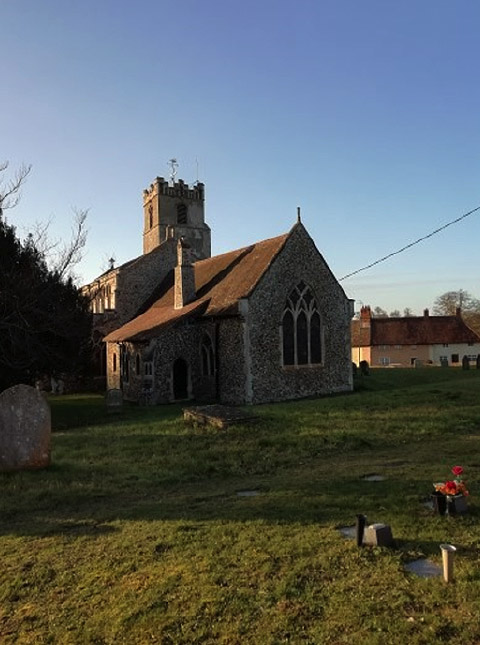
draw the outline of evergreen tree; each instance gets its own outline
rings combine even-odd
[[[70,278],[60,271],[49,269],[43,255],[36,247],[31,236],[24,243],[19,240],[14,227],[8,225],[0,215],[0,391],[17,383],[33,384],[38,376],[78,373],[88,365],[90,347],[91,317],[86,299],[82,297]]]

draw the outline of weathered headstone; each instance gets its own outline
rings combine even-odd
[[[366,376],[369,375],[369,364],[367,360],[362,360],[359,365],[361,373],[361,374]]]
[[[464,355],[462,359],[462,369],[465,370],[469,370],[470,366],[470,364],[469,359],[467,355]]]
[[[448,359],[446,358],[441,358],[440,363],[442,368],[448,368],[449,366]]]
[[[476,369],[479,370],[480,368],[480,354],[478,354],[476,360]]]
[[[48,466],[50,462],[51,430],[51,420],[50,409],[43,395],[36,389],[27,385],[20,384],[6,390],[0,394],[0,470],[5,471],[42,468]]]
[[[107,410],[110,413],[118,413],[122,411],[123,405],[123,392],[119,389],[109,389],[106,394],[105,398]]]

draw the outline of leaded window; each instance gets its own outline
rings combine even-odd
[[[202,340],[201,345],[201,353],[202,375],[205,376],[213,376],[215,371],[214,357],[214,353],[213,346],[210,336],[205,334]]]
[[[320,316],[315,298],[310,288],[302,280],[292,291],[287,299],[282,321],[283,366],[317,364],[322,363],[322,329]]]

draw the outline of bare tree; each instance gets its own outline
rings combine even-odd
[[[0,217],[2,217],[6,209],[15,207],[18,203],[21,196],[21,188],[28,176],[31,170],[31,165],[22,164],[16,171],[11,179],[6,181],[4,176],[2,176],[9,167],[9,161],[0,162]]]
[[[74,217],[71,237],[68,242],[63,243],[50,237],[49,232],[52,221],[51,217],[45,222],[36,222],[31,232],[28,233],[27,240],[29,244],[33,244],[38,252],[44,257],[50,270],[58,274],[59,278],[68,277],[74,277],[72,270],[81,261],[83,250],[86,244],[88,232],[86,228],[86,222],[88,214],[88,209],[74,209]],[[5,173],[9,166],[9,161],[0,163],[0,219],[4,210],[15,207],[19,202],[21,195],[21,189],[32,169],[31,165],[22,164],[14,174],[13,179],[5,180]]]
[[[450,291],[438,296],[434,302],[434,314],[439,315],[455,315],[458,308],[460,308],[463,319],[477,334],[480,334],[480,300],[474,297],[466,290],[460,289],[457,291]]]
[[[88,214],[88,210],[84,210],[74,209],[75,216],[72,228],[72,234],[69,242],[63,245],[58,253],[56,261],[53,265],[52,270],[56,272],[60,277],[71,275],[73,268],[81,261],[84,249],[86,244],[88,232],[85,226]]]
[[[434,303],[434,314],[439,315],[454,315],[459,307],[463,313],[480,313],[480,300],[473,297],[468,291],[461,289],[457,291],[449,291],[437,297]]]

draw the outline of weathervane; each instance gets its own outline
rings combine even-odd
[[[170,172],[170,179],[172,183],[175,183],[178,165],[176,158],[171,158],[168,163],[171,169]]]

